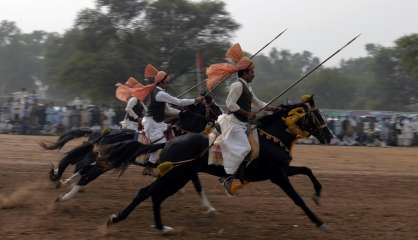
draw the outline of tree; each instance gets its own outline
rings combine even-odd
[[[52,42],[53,47],[48,54],[47,68],[49,75],[49,82],[73,91],[97,101],[106,102],[113,100],[114,90],[114,84],[119,81],[125,81],[130,75],[141,79],[145,65],[150,62],[158,68],[168,71],[175,80],[173,86],[177,92],[184,88],[194,84],[195,73],[187,75],[194,69],[196,51],[201,51],[207,64],[218,61],[223,57],[229,42],[231,35],[238,27],[225,10],[224,2],[212,1],[194,2],[182,0],[135,1],[97,0],[95,9],[85,9],[79,14],[74,28]]]
[[[21,31],[14,22],[6,21],[0,21],[0,92],[5,92],[14,91],[21,88],[34,88],[34,79],[42,79],[44,74],[43,69],[45,45],[44,45],[50,35],[43,31],[37,31],[27,34],[22,33]]]

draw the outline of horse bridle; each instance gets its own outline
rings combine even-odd
[[[305,115],[302,119],[302,126],[301,126],[303,129],[311,134],[319,131],[322,129],[327,127],[327,126],[326,122],[321,118],[323,117],[319,117],[320,115],[319,110],[316,108],[309,108]],[[305,127],[308,126],[307,128]]]

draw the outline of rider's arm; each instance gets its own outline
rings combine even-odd
[[[230,89],[226,100],[226,105],[227,109],[231,112],[235,112],[240,110],[240,108],[237,102],[241,95],[243,90],[242,85],[240,82],[235,82],[230,85]]]
[[[136,97],[131,97],[128,101],[127,105],[125,109],[129,116],[133,117],[134,119],[138,119],[139,116],[135,113],[133,109],[137,103],[138,101]]]
[[[165,91],[161,91],[157,93],[156,98],[155,96],[156,101],[169,103],[178,106],[186,106],[191,105],[195,103],[195,99],[180,99],[172,96],[166,92]]]
[[[179,110],[172,107],[168,104],[166,104],[165,113],[166,115],[171,117],[173,116],[177,116],[180,112]]]

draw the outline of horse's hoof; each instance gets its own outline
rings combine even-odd
[[[50,181],[54,182],[57,181],[57,177],[55,175],[54,168],[55,170],[53,163],[51,162],[49,162],[50,169],[48,175],[49,173],[49,177]]]
[[[312,199],[315,203],[316,205],[320,206],[320,198],[321,200],[320,196],[319,196],[315,194],[312,196]]]
[[[323,223],[323,224],[319,226],[320,231],[326,233],[330,232],[330,229],[327,224]]]
[[[164,234],[166,234],[174,231],[174,228],[167,226],[164,225],[162,230],[160,231]]]
[[[211,214],[215,214],[217,211],[215,208],[211,207],[207,209],[209,210],[206,211],[206,214],[211,215]]]
[[[162,229],[159,229],[155,227],[157,226],[153,225],[150,227],[156,228],[159,232],[163,234],[167,234],[174,231],[174,228],[173,228],[169,226],[163,225]]]
[[[106,225],[108,228],[112,226],[111,225],[115,224],[115,221],[114,221],[117,217],[117,215],[115,214],[114,214],[110,215],[110,216],[106,224]]]

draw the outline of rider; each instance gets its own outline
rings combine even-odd
[[[125,110],[126,112],[124,120],[121,123],[123,129],[129,129],[138,132],[140,128],[140,123],[142,119],[143,115],[143,107],[136,97],[130,95],[133,88],[142,87],[143,85],[138,82],[134,77],[130,77],[124,85],[119,83],[115,85],[117,86],[116,93],[116,97],[122,101],[127,102]]]
[[[229,112],[218,117],[218,122],[221,128],[223,140],[220,145],[224,161],[224,166],[227,176],[223,183],[225,189],[229,194],[233,195],[231,188],[234,177],[240,165],[251,150],[247,135],[249,120],[255,119],[257,111],[261,109],[268,111],[273,111],[277,109],[273,107],[266,107],[266,103],[257,98],[249,84],[253,81],[255,75],[254,71],[255,65],[249,58],[244,56],[238,43],[228,50],[226,56],[235,62],[235,66],[231,66],[229,74],[238,73],[238,79],[231,84],[226,101],[226,107]],[[213,77],[208,71],[208,81]]]
[[[125,108],[126,114],[124,121],[126,125],[125,126],[124,128],[133,130],[138,131],[140,127],[139,125],[141,120],[143,116],[143,107],[136,97],[132,96],[133,97],[130,97]]]
[[[167,129],[168,125],[164,121],[166,115],[176,115],[180,112],[167,104],[171,104],[177,106],[186,106],[198,103],[202,101],[204,97],[198,97],[194,99],[180,99],[169,94],[165,90],[169,82],[169,75],[163,71],[158,71],[155,67],[150,64],[148,64],[145,70],[145,77],[154,77],[154,83],[145,86],[141,88],[137,88],[133,90],[132,95],[136,97],[144,103],[145,115],[142,120],[145,136],[153,143],[163,143],[167,141],[164,133]],[[147,164],[150,167],[156,165],[158,158],[158,153],[157,152],[150,154]]]

